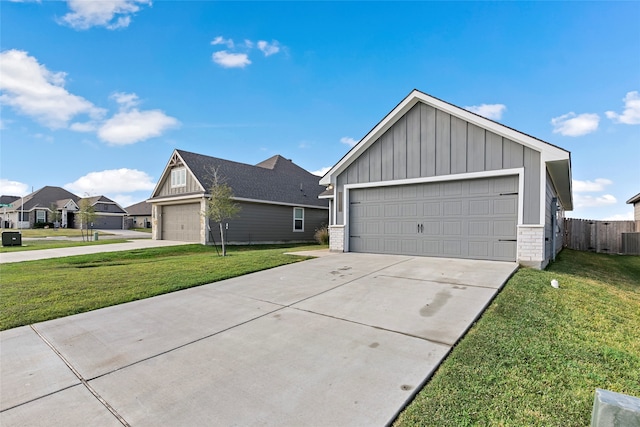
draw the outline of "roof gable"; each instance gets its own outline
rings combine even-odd
[[[542,161],[546,165],[558,192],[559,197],[565,209],[572,210],[571,179],[570,155],[568,151],[494,121],[481,116],[417,90],[414,90],[406,97],[390,112],[329,170],[320,180],[320,184],[327,186],[336,183],[337,176],[347,169],[362,154],[418,103],[423,103],[472,124],[515,142],[538,152]]]
[[[167,178],[172,167],[179,163],[171,162],[180,160],[201,186],[204,195],[211,186],[214,168],[232,189],[236,199],[326,207],[328,202],[317,198],[325,188],[318,184],[318,177],[305,170],[284,157],[277,155],[255,165],[251,165],[204,155],[181,150],[175,150],[170,161],[152,195],[152,199],[158,197],[157,193],[161,185]]]

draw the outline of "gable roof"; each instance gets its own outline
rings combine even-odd
[[[98,195],[100,196],[93,196],[80,199],[81,200],[88,200],[91,206],[94,206],[99,203],[106,204],[112,204],[116,206],[121,212],[122,213],[126,213],[126,211],[117,203],[111,199],[103,195]]]
[[[152,216],[152,205],[146,202],[147,201],[143,201],[138,203],[131,205],[125,208],[129,216]]]
[[[36,208],[48,209],[53,205],[59,206],[59,201],[64,201],[63,205],[72,199],[76,204],[79,199],[79,197],[61,187],[50,186],[46,186],[14,202],[13,209],[19,210],[30,211]],[[25,206],[21,206],[23,202]]]
[[[640,202],[640,193],[637,194],[625,202],[628,204],[635,204],[639,202]]]
[[[545,163],[558,192],[558,196],[565,209],[571,210],[573,205],[572,198],[570,152],[554,145],[526,134],[494,121],[414,89],[410,94],[406,97],[371,130],[324,175],[319,182],[323,185],[335,184],[337,176],[342,172],[405,114],[418,103],[421,102],[518,143],[541,153],[541,160]]]
[[[328,201],[318,199],[318,195],[326,189],[318,183],[318,176],[312,174],[284,157],[277,155],[255,165],[246,164],[176,149],[173,154],[178,156],[202,188],[202,194],[206,193],[212,184],[212,172],[215,168],[222,178],[232,189],[236,200],[270,202],[291,205],[302,205],[322,207],[327,207]],[[152,195],[151,201],[161,199],[157,194],[162,184],[168,176],[170,169],[168,164]]]
[[[1,195],[0,198],[0,204],[11,204],[20,198],[19,196],[3,195]]]

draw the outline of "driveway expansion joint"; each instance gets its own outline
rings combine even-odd
[[[74,367],[49,340],[45,337],[36,329],[34,325],[30,325],[30,327],[40,338],[62,361],[72,372],[90,393],[125,427],[130,427],[130,424],[103,398],[100,395],[78,371]]]

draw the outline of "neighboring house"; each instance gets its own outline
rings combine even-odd
[[[127,217],[125,220],[125,224],[126,228],[151,228],[151,214],[152,208],[151,204],[147,203],[145,200],[127,207],[125,209],[127,213]]]
[[[0,228],[12,228],[12,222],[8,212],[13,211],[13,203],[21,197],[18,196],[2,195],[0,198]]]
[[[78,203],[79,197],[72,193],[60,187],[50,186],[46,186],[24,197],[17,197],[11,204],[11,208],[7,210],[7,218],[5,219],[3,214],[3,220],[9,221],[9,228],[24,229],[36,227],[38,223],[44,224],[49,223],[54,223],[55,219],[53,213],[54,210],[59,213],[59,226],[72,228],[74,225],[75,214],[78,210]]]
[[[331,191],[323,196],[331,198],[330,249],[338,251],[365,252],[511,261],[542,269],[561,249],[564,210],[572,210],[572,197],[570,152],[418,91],[414,90],[337,163],[319,182]]]
[[[219,178],[233,189],[235,202],[242,208],[239,214],[225,224],[225,240],[231,243],[240,244],[312,241],[317,228],[327,224],[328,214],[328,202],[317,197],[326,189],[318,184],[318,177],[301,168],[282,156],[276,155],[256,165],[245,164],[180,150],[174,150],[148,202],[152,204],[152,234],[154,239],[198,242],[204,244],[220,241],[219,226],[204,217],[214,169],[218,172]]]
[[[78,214],[81,198],[70,192],[60,187],[46,186],[24,197],[8,196],[2,196],[2,200],[14,199],[10,202],[11,208],[1,209],[3,226],[8,222],[8,228],[21,229],[35,228],[40,224],[55,223],[58,216],[58,226],[65,228],[80,228],[82,225]],[[117,203],[104,196],[96,196],[87,198],[95,209],[96,215],[92,228],[105,229],[123,229],[123,219],[126,213]]]
[[[120,205],[105,196],[98,196],[88,197],[80,200],[86,199],[94,209],[96,215],[90,227],[94,229],[124,229],[124,220],[127,213]]]
[[[634,220],[636,221],[640,221],[640,193],[639,193],[634,196],[625,202],[628,204],[632,204],[634,209]]]

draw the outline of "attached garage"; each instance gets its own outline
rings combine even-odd
[[[518,188],[518,176],[492,178],[355,189],[350,191],[349,220],[349,247],[351,252],[366,252],[512,261],[516,260]]]
[[[162,240],[167,240],[193,242],[200,242],[201,238],[200,233],[200,208],[200,203],[189,203],[191,204],[169,205],[162,206],[161,212],[162,234]]]
[[[524,265],[543,268],[561,248],[561,220],[565,210],[572,210],[570,152],[418,91],[413,91],[337,163],[319,182],[328,189],[330,204],[330,250],[508,261],[516,261]]]

